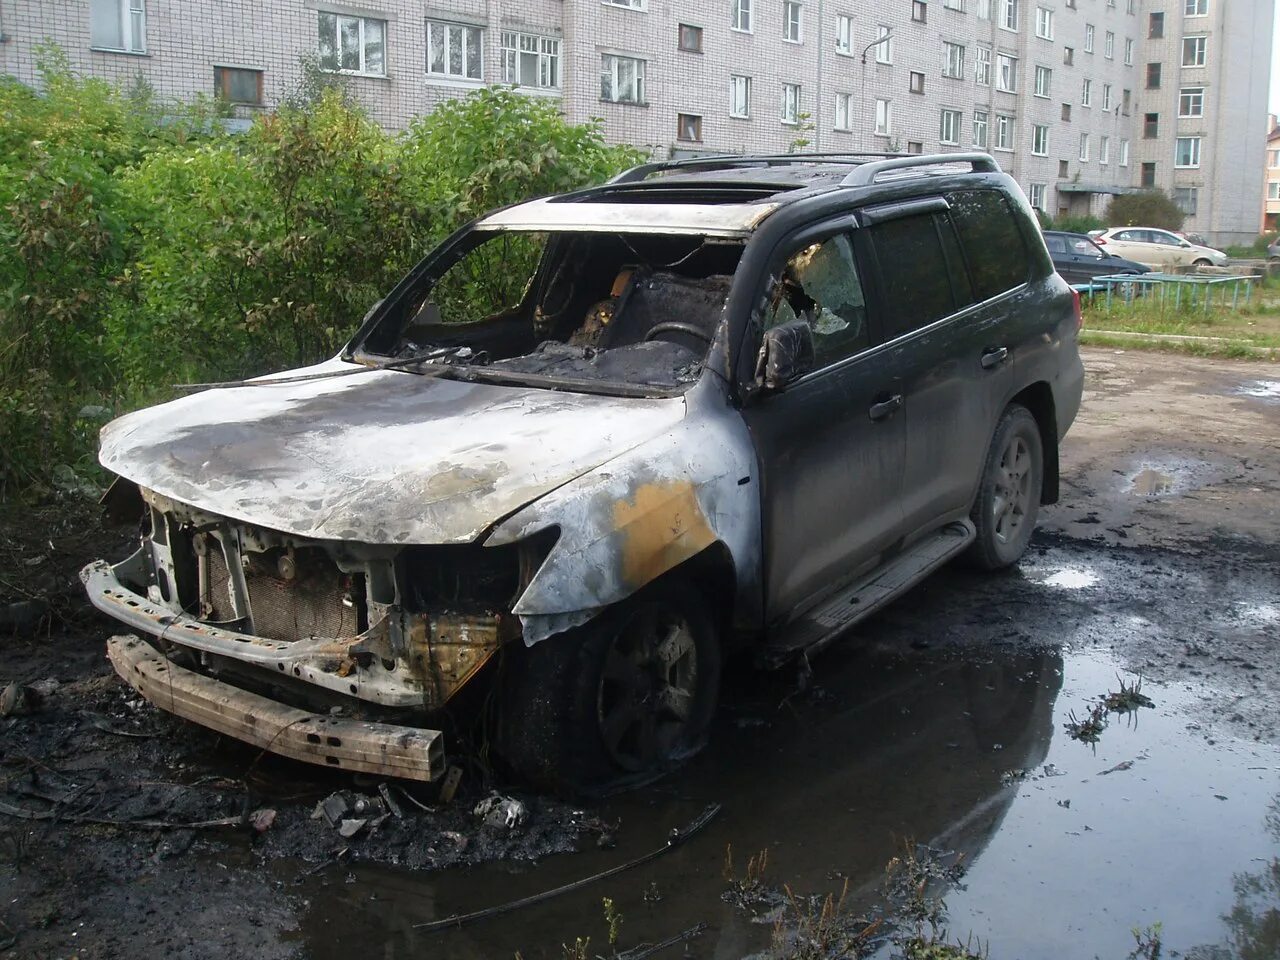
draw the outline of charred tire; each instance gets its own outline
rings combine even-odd
[[[987,455],[977,496],[970,516],[976,528],[976,537],[968,552],[969,561],[981,569],[998,570],[1016,563],[1024,552],[1033,533],[1043,486],[1043,447],[1039,426],[1030,411],[1018,404],[1011,404],[1004,412],[994,433]]]
[[[586,626],[542,641],[530,648],[517,647],[502,669],[497,744],[499,753],[516,774],[540,787],[573,793],[647,781],[668,770],[702,746],[715,709],[719,688],[721,657],[717,629],[698,591],[674,585],[648,589],[608,610]]]

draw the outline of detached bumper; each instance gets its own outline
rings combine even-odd
[[[172,663],[146,642],[133,636],[114,636],[108,642],[108,656],[116,672],[148,701],[168,712],[279,755],[323,766],[419,781],[434,781],[443,775],[445,764],[442,732],[431,730],[337,718],[290,707]]]

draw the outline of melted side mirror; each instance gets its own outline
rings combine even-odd
[[[796,320],[765,331],[758,356],[756,370],[756,383],[759,388],[769,391],[780,391],[814,367],[814,348],[812,330],[805,320]]]

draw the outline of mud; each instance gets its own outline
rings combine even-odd
[[[25,821],[0,813],[0,955],[106,957],[563,956],[562,945],[590,937],[587,955],[608,955],[706,926],[657,956],[741,957],[813,938],[823,896],[834,894],[844,934],[874,931],[857,949],[890,957],[916,932],[985,945],[991,958],[1125,958],[1136,945],[1131,930],[1159,924],[1164,952],[1208,959],[1276,956],[1280,884],[1280,504],[1280,405],[1253,389],[1278,375],[1266,366],[1094,351],[1085,410],[1063,449],[1064,504],[1047,512],[1020,568],[992,578],[949,567],[859,629],[802,675],[731,669],[709,749],[658,784],[581,807],[525,795],[530,819],[515,830],[484,825],[470,809],[493,786],[480,766],[467,768],[461,799],[428,813],[402,801],[402,814],[346,840],[311,813],[336,788],[377,795],[377,786],[265,756],[158,713],[125,693],[101,660],[108,625],[77,617],[52,619],[40,640],[4,640],[0,679],[58,680],[31,714],[0,719],[0,803],[50,818]],[[722,814],[691,842],[643,866],[543,904],[456,930],[426,933],[413,925],[523,897],[602,871],[652,850],[714,801]],[[1064,725],[1139,680],[1153,706],[1108,713],[1095,744],[1072,739]],[[929,885],[928,906],[908,902],[913,884],[885,884],[886,863],[918,858]],[[745,883],[750,859],[767,860],[748,897],[724,896]],[[189,824],[242,819],[233,826],[153,828],[137,821]],[[602,897],[614,900],[616,943],[611,945]],[[262,809],[276,814],[261,833],[248,820]],[[1172,480],[1145,488],[1144,470]]]

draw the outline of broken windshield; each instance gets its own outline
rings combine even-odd
[[[686,236],[636,234],[504,232],[474,235],[474,242],[397,295],[362,346],[364,354],[393,359],[400,368],[457,367],[470,378],[568,385],[615,384],[662,390],[678,389],[697,380],[719,323],[742,248],[741,242]]]

